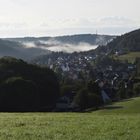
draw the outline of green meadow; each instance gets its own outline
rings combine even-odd
[[[87,113],[0,113],[0,140],[140,140],[140,97],[125,100],[105,107],[101,110]]]
[[[139,57],[140,57],[140,52],[130,52],[130,53],[118,56],[117,59],[124,61],[126,60],[130,63],[134,63],[136,58]]]

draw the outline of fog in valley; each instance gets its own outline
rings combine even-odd
[[[55,52],[65,52],[69,53],[78,52],[88,51],[94,49],[95,49],[99,46],[97,45],[91,45],[87,43],[82,42],[77,44],[75,44],[63,43],[55,40],[51,41],[41,41],[41,40],[37,42],[27,42],[22,44],[26,47],[24,48],[39,48],[43,50],[47,50]]]

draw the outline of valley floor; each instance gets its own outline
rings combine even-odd
[[[107,106],[102,110],[97,111],[89,113],[0,113],[0,140],[139,140],[140,138],[140,97],[136,98],[129,100],[123,101],[110,106]]]

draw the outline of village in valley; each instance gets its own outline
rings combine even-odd
[[[116,57],[114,58],[111,57],[106,54],[99,55],[95,55],[92,51],[88,52],[80,53],[75,52],[71,54],[65,53],[64,52],[52,53],[51,55],[43,56],[40,57],[36,59],[32,62],[41,66],[46,66],[56,72],[59,78],[61,85],[70,85],[75,88],[74,83],[79,83],[86,84],[92,81],[99,85],[102,100],[105,105],[106,103],[116,101],[121,99],[122,98],[128,98],[134,95],[131,95],[133,93],[129,93],[130,95],[118,95],[118,90],[123,89],[131,92],[133,90],[134,78],[138,70],[137,70],[139,63],[130,63],[127,61],[123,61],[123,62],[117,59],[118,58],[120,54],[116,52],[114,55]],[[73,88],[66,90],[59,99],[56,105],[58,111],[68,111],[72,109],[70,108],[74,108],[77,107],[73,102],[74,99],[77,91]]]

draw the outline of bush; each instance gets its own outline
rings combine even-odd
[[[102,105],[101,104],[101,101],[99,96],[93,93],[88,93],[88,108],[95,107],[97,110],[98,106]]]
[[[95,93],[90,92],[85,88],[83,89],[81,89],[77,94],[74,99],[74,103],[78,105],[82,110],[85,109],[93,107],[97,109],[97,107],[101,105],[102,103],[102,101],[100,95],[98,95]]]
[[[74,103],[79,106],[82,110],[87,108],[88,106],[88,93],[87,89],[84,88],[80,90],[77,94],[74,99]]]
[[[140,93],[140,83],[136,83],[135,85],[134,83],[134,89],[135,95],[139,95]]]

